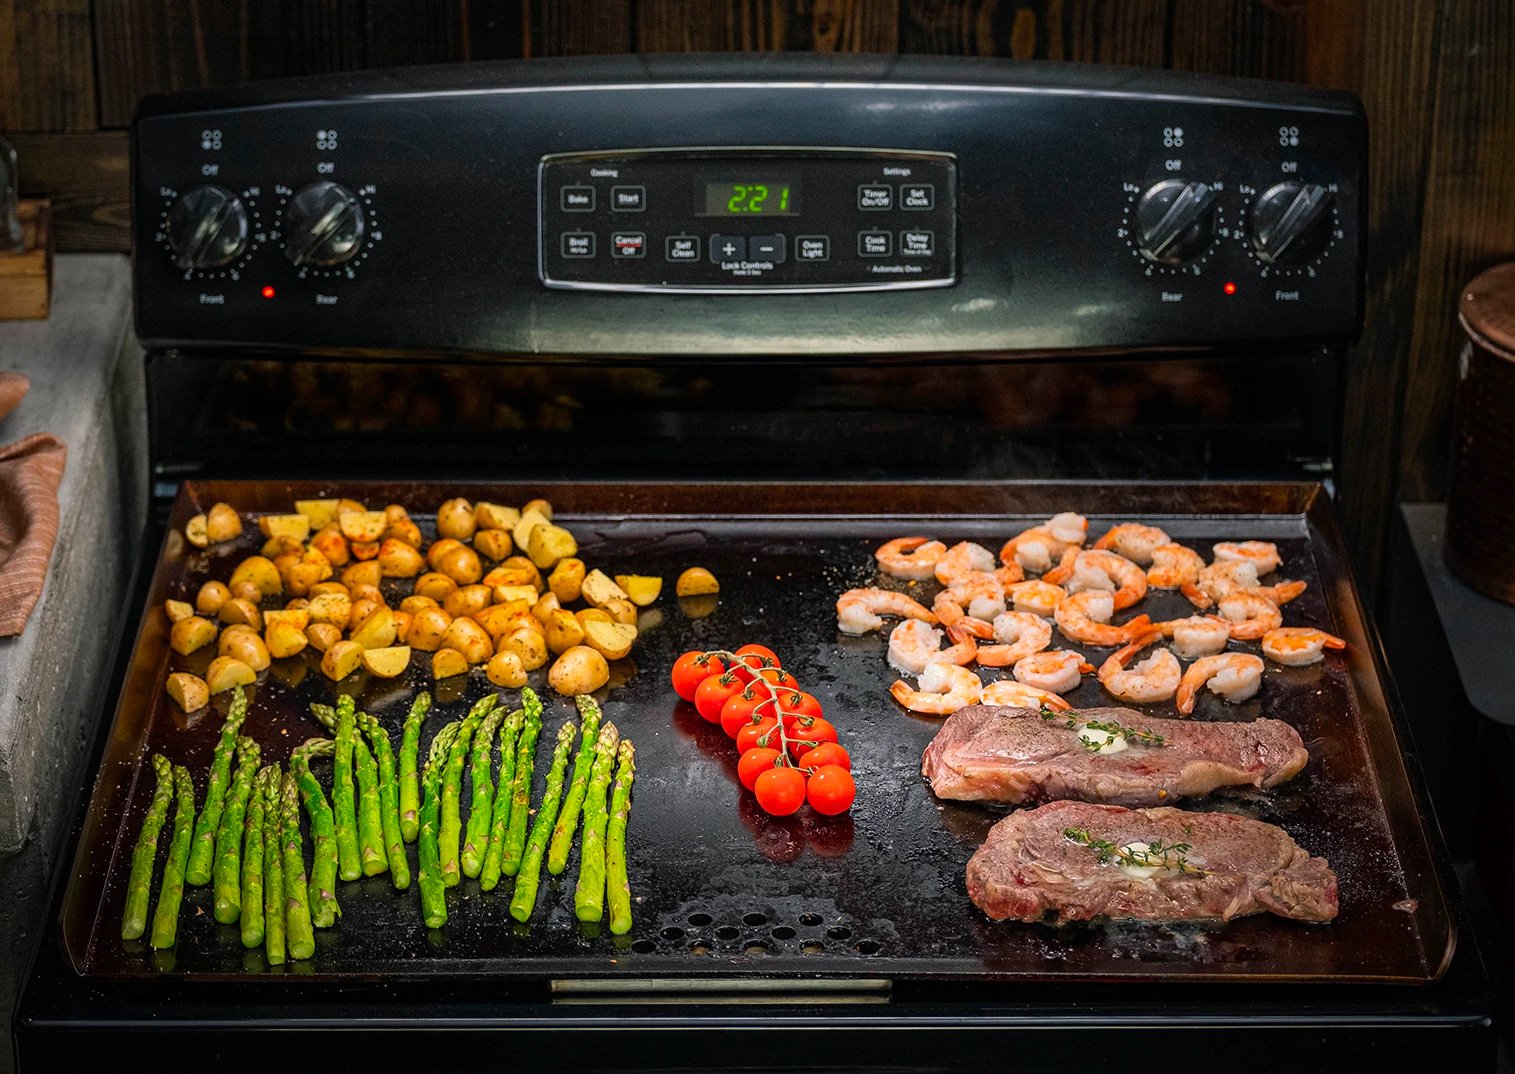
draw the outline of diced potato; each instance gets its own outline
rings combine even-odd
[[[360,598],[352,601],[348,621],[343,625],[346,630],[356,630],[375,610],[385,605],[382,600],[369,598]]]
[[[215,625],[205,618],[198,616],[192,616],[174,622],[170,631],[170,647],[177,653],[184,656],[192,653],[215,640],[217,633]]]
[[[528,608],[535,603],[538,598],[538,591],[533,587],[525,585],[498,585],[493,588],[493,597],[496,603],[505,603],[517,601],[526,601]]]
[[[270,651],[262,637],[250,629],[242,630],[227,630],[221,635],[218,645],[218,655],[225,657],[231,657],[244,663],[255,672],[266,670],[270,663]]]
[[[312,586],[309,596],[313,599],[318,596],[330,594],[337,594],[350,597],[350,592],[347,586],[342,582],[328,580]]]
[[[663,581],[661,577],[630,575],[617,575],[614,580],[624,590],[631,601],[639,607],[645,607],[653,603],[660,594]]]
[[[264,536],[270,538],[287,538],[302,544],[308,539],[312,529],[312,519],[304,514],[264,515],[259,520],[259,528]]]
[[[341,627],[325,622],[313,623],[305,629],[305,634],[310,644],[316,651],[324,653],[341,640]]]
[[[352,586],[349,590],[349,598],[354,602],[368,601],[375,605],[387,603],[379,586],[364,583]]]
[[[447,648],[437,649],[432,658],[433,678],[443,679],[468,673],[469,664],[465,656],[456,650]]]
[[[528,672],[544,665],[549,655],[544,635],[539,628],[521,626],[501,638],[497,651],[515,652]]]
[[[401,505],[391,504],[386,507],[385,512],[387,523],[383,538],[397,540],[410,545],[418,550],[423,542],[421,531],[410,517],[407,510]]]
[[[586,646],[577,646],[566,651],[558,657],[549,671],[549,684],[558,692],[566,696],[573,696],[591,693],[605,685],[609,677],[609,668],[604,656],[595,650]]]
[[[545,640],[550,651],[559,654],[575,646],[583,643],[586,635],[585,628],[571,612],[560,608],[549,613],[543,623],[543,629]]]
[[[463,654],[470,664],[480,664],[486,662],[495,650],[494,642],[479,624],[470,618],[457,617],[449,626],[442,639],[443,647],[457,650]]]
[[[352,563],[342,571],[341,582],[351,590],[353,586],[364,585],[379,586],[382,580],[382,572],[380,566],[375,562]]]
[[[361,663],[364,647],[356,641],[336,641],[324,653],[321,663],[322,673],[334,681],[340,681],[357,670]]]
[[[208,581],[201,586],[197,594],[195,605],[197,612],[203,615],[214,615],[218,613],[222,604],[231,597],[229,589],[224,583],[217,581]]]
[[[312,528],[318,530],[334,522],[337,515],[338,499],[314,499],[312,500],[296,500],[295,505],[296,512],[307,517]]]
[[[203,514],[196,514],[186,523],[185,536],[188,542],[196,548],[206,548],[210,544],[207,529],[207,516]]]
[[[595,608],[586,608],[573,613],[582,626],[586,626],[590,621],[599,621],[614,624],[617,620],[603,609]]]
[[[635,624],[638,613],[636,606],[628,599],[617,598],[606,602],[602,609],[615,621],[622,624]]]
[[[205,706],[209,701],[210,692],[205,681],[197,676],[182,671],[168,675],[166,690],[168,694],[180,707],[186,713],[195,711]]]
[[[350,620],[352,603],[348,595],[344,593],[324,593],[312,598],[308,609],[309,617],[312,622],[329,623],[344,629]]]
[[[531,608],[533,616],[544,623],[550,613],[561,608],[561,604],[555,594],[548,592],[538,598]]]
[[[462,586],[450,593],[442,602],[442,607],[452,616],[472,616],[496,603],[494,593],[490,587],[480,584]]]
[[[379,605],[350,633],[350,640],[357,642],[365,649],[376,649],[390,646],[394,642],[396,630],[393,613],[387,606]]]
[[[260,550],[260,554],[269,559],[277,561],[279,557],[289,555],[297,556],[304,551],[303,543],[284,536],[269,537]]]
[[[336,513],[339,520],[341,515],[353,512],[363,512],[367,510],[364,504],[350,498],[343,498],[338,501]]]
[[[256,674],[250,666],[241,660],[231,656],[220,656],[211,662],[207,671],[205,680],[210,693],[214,694],[223,692],[239,686],[248,686],[256,681]]]
[[[349,544],[350,553],[354,560],[367,561],[376,560],[381,546],[378,541],[368,542],[354,541]]]
[[[349,543],[335,523],[333,523],[322,528],[310,541],[311,547],[321,552],[333,567],[342,567],[348,564],[351,558]]]
[[[195,608],[187,602],[173,599],[165,600],[165,610],[170,622],[174,623],[195,615]]]
[[[468,585],[479,581],[483,573],[481,560],[477,552],[465,545],[456,542],[443,556],[431,561],[436,570],[452,579],[461,585]]]
[[[564,604],[572,603],[580,598],[582,585],[586,574],[586,566],[581,559],[570,557],[559,561],[548,579],[548,585],[552,593]]]
[[[285,603],[285,610],[293,611],[298,610],[303,610],[308,611],[310,600],[303,598],[293,598]]]
[[[407,644],[409,630],[413,620],[412,613],[402,610],[393,611],[395,626],[395,639],[397,644],[402,645]]]
[[[427,597],[439,603],[450,593],[458,587],[458,583],[451,578],[438,572],[429,572],[420,576],[415,583],[414,590],[415,595]]]
[[[413,594],[404,598],[399,605],[399,610],[412,614],[424,608],[439,606],[438,601],[431,597],[418,594]]]
[[[501,529],[494,530],[479,530],[473,538],[473,548],[483,556],[496,561],[502,560],[510,556],[515,549],[509,531]]]
[[[258,606],[249,600],[234,597],[223,604],[217,616],[223,624],[245,624],[257,632],[262,632],[262,617]]]
[[[534,511],[540,514],[549,522],[553,519],[554,511],[549,501],[541,498],[535,498],[524,504],[521,510],[522,515],[528,512]]]
[[[211,544],[232,540],[241,535],[243,531],[242,519],[233,508],[224,503],[215,503],[206,516],[206,535]]]
[[[550,518],[535,509],[523,510],[520,519],[513,528],[512,533],[513,541],[518,548],[528,549],[531,531],[538,526],[551,524]]]
[[[332,565],[324,553],[317,548],[311,547],[305,551],[295,563],[288,568],[283,577],[290,592],[295,595],[305,595],[311,592],[314,588],[330,579],[334,573]]]
[[[263,598],[263,594],[260,588],[253,581],[244,580],[231,584],[230,593],[232,598],[247,601],[255,605],[260,604]]]
[[[534,564],[541,569],[549,569],[562,559],[576,554],[578,550],[577,542],[571,532],[564,528],[548,523],[533,528],[530,534],[528,551]]]
[[[717,593],[720,589],[716,579],[707,569],[700,567],[692,567],[682,572],[676,582],[676,595],[680,597],[698,596]]]
[[[309,636],[305,629],[288,620],[268,623],[265,630],[264,642],[270,655],[276,659],[283,659],[297,655],[305,649],[310,642]],[[323,626],[329,624],[309,624],[313,626]]]
[[[629,653],[638,635],[635,626],[622,623],[606,623],[596,620],[592,620],[583,627],[585,642],[609,660],[620,659]]]
[[[230,582],[231,588],[234,592],[240,582],[249,582],[255,586],[263,597],[279,595],[283,592],[283,584],[277,569],[269,559],[258,554],[243,560],[233,571]]]
[[[444,556],[463,544],[456,539],[443,537],[434,541],[426,550],[426,558],[429,565],[435,570],[440,569],[436,566]]]
[[[496,640],[518,625],[517,616],[521,607],[521,602],[510,602],[491,605],[473,615],[474,620],[480,625],[491,638]]]
[[[465,498],[455,498],[445,502],[439,507],[436,518],[436,531],[440,537],[465,541],[473,537],[477,527],[473,505]]]
[[[377,677],[387,679],[396,678],[404,672],[410,662],[411,650],[408,646],[394,646],[384,648],[364,650],[361,657],[363,665],[369,672]]]
[[[351,542],[360,543],[374,543],[380,540],[387,525],[387,519],[382,511],[353,511],[338,515],[337,521],[342,534]]]
[[[491,683],[501,688],[518,689],[528,684],[527,673],[518,655],[511,651],[503,651],[495,654],[488,662],[485,669],[486,676]]]
[[[424,558],[416,548],[405,542],[395,538],[388,538],[381,543],[377,557],[383,577],[408,578],[417,576],[425,567]]]
[[[502,586],[529,587],[537,591],[541,590],[540,572],[527,560],[525,566],[499,566],[491,570],[482,580],[482,584],[494,587]],[[520,557],[510,557],[511,560],[516,560]]]
[[[491,531],[512,530],[521,517],[519,509],[481,501],[475,505],[475,519],[478,530]]]
[[[615,599],[628,600],[626,592],[602,571],[596,569],[591,571],[585,576],[582,586],[582,596],[590,604],[597,607],[604,607],[607,602]]]
[[[452,617],[440,607],[420,610],[413,615],[407,639],[409,646],[424,651],[435,651],[442,647],[442,639],[452,621]]]
[[[276,624],[281,623],[293,625],[296,629],[302,632],[313,619],[308,605],[300,608],[290,607],[280,610],[272,610],[264,613],[264,622],[265,630]]]

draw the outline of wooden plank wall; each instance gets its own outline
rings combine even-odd
[[[1368,302],[1366,331],[1352,358],[1346,390],[1348,441],[1338,485],[1344,522],[1370,590],[1375,590],[1390,513],[1396,500],[1443,496],[1457,340],[1455,306],[1461,283],[1515,253],[1515,5],[1505,0],[0,0],[0,127],[20,145],[25,191],[55,197],[60,247],[67,249],[126,249],[126,126],[142,94],[282,75],[417,63],[631,51],[794,50],[939,53],[1126,64],[1299,81],[1354,90],[1362,97],[1372,122]]]

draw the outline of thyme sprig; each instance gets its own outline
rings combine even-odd
[[[1118,845],[1110,840],[1097,838],[1085,829],[1070,827],[1063,831],[1066,839],[1094,850],[1101,865],[1115,861],[1123,865],[1156,868],[1200,875],[1205,871],[1189,863],[1186,855],[1192,848],[1188,842],[1166,843],[1160,839],[1151,840],[1145,849]]]
[[[1145,728],[1132,728],[1113,721],[1081,719],[1075,709],[1059,713],[1043,705],[1040,711],[1041,719],[1050,722],[1059,722],[1069,730],[1092,729],[1103,732],[1113,737],[1119,737],[1148,746],[1157,747],[1164,745],[1164,736]],[[1081,740],[1087,748],[1099,749],[1103,744],[1081,736]]]

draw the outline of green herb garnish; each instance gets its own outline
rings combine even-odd
[[[1164,745],[1164,737],[1148,729],[1132,728],[1112,721],[1080,720],[1079,714],[1073,710],[1060,713],[1043,706],[1040,712],[1041,719],[1050,722],[1061,722],[1068,730],[1092,729],[1103,732],[1113,737],[1119,737],[1148,746],[1156,747]],[[1081,735],[1079,740],[1087,748],[1098,750],[1104,745]]]
[[[1092,849],[1102,865],[1114,861],[1124,865],[1174,870],[1203,876],[1205,871],[1188,863],[1187,854],[1191,849],[1189,842],[1165,843],[1160,839],[1151,841],[1145,849],[1117,845],[1112,841],[1095,837],[1085,829],[1069,827],[1064,830],[1064,836],[1071,841]]]

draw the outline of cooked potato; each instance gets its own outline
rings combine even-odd
[[[561,609],[561,604],[555,594],[547,592],[535,601],[531,609],[533,616],[545,623],[547,618],[552,612]]]
[[[338,501],[336,511],[338,519],[343,514],[353,512],[363,512],[367,510],[364,504],[355,500],[348,498],[343,498]]]
[[[313,529],[319,530],[336,520],[339,501],[335,499],[314,499],[310,500],[296,500],[295,505],[296,512],[307,517]]]
[[[527,561],[526,566],[499,566],[491,570],[482,580],[482,584],[494,587],[506,586],[513,587],[527,587],[537,591],[541,590],[540,572]],[[509,557],[513,561],[520,557]]]
[[[322,528],[310,541],[311,547],[319,550],[333,567],[343,567],[350,562],[350,550],[348,541],[342,534],[336,524],[333,523]]]
[[[305,630],[305,634],[311,645],[316,651],[324,653],[329,650],[331,646],[341,641],[341,628],[336,625],[324,622],[310,624]]]
[[[302,632],[312,619],[308,605],[300,608],[288,607],[282,610],[272,610],[264,613],[264,624],[265,630],[277,623],[284,623],[293,625]]]
[[[602,571],[596,569],[589,572],[584,578],[581,589],[583,599],[593,606],[604,607],[609,601],[617,599],[624,600],[628,599],[626,592]]]
[[[462,585],[468,585],[479,581],[483,573],[480,557],[473,549],[459,543],[433,564],[437,570]]]
[[[507,603],[519,601],[525,602],[528,608],[534,604],[538,598],[538,591],[531,586],[519,585],[497,585],[491,590],[496,603]]]
[[[577,542],[571,532],[564,528],[549,523],[535,526],[530,533],[528,552],[534,564],[541,569],[550,569],[563,558],[574,556],[578,550]]]
[[[308,610],[310,602],[307,598],[293,598],[285,603],[285,610]],[[265,613],[265,621],[267,617],[267,613]]]
[[[215,615],[230,596],[229,588],[223,583],[218,581],[208,581],[201,586],[197,594],[195,603],[196,609],[201,615]]]
[[[262,617],[259,608],[249,600],[238,598],[233,598],[224,603],[217,616],[223,624],[244,624],[256,631],[262,631]]]
[[[630,575],[617,575],[614,580],[624,590],[631,601],[639,607],[645,607],[655,602],[660,593],[663,582],[661,577]]]
[[[605,604],[603,609],[615,622],[623,624],[636,624],[639,609],[629,600],[625,599],[613,599]]]
[[[270,663],[270,651],[262,637],[250,629],[245,630],[228,630],[221,635],[218,646],[218,655],[225,657],[232,657],[245,664],[255,672],[266,670]]]
[[[303,627],[292,621],[268,622],[265,629],[264,642],[269,654],[276,659],[283,659],[297,655],[305,649],[310,642],[307,632],[308,627]]]
[[[251,582],[263,597],[279,595],[283,592],[283,584],[277,569],[271,561],[260,554],[243,560],[233,571],[230,582],[231,590],[235,592],[239,583]]]
[[[361,659],[364,667],[374,676],[385,679],[396,678],[404,672],[410,661],[411,649],[404,645],[365,650],[362,654]]]
[[[485,631],[495,641],[519,625],[517,616],[521,608],[521,602],[495,603],[474,614],[473,618]]]
[[[607,623],[592,619],[583,628],[585,642],[609,660],[616,660],[628,655],[638,634],[635,626],[622,623]]]
[[[438,603],[445,599],[448,594],[458,588],[458,583],[446,575],[436,572],[429,572],[420,576],[415,583],[414,590],[415,595],[427,597]]]
[[[267,539],[259,551],[262,556],[276,561],[280,556],[292,555],[298,557],[304,550],[304,544],[291,538],[283,536],[275,536]]]
[[[194,652],[213,641],[217,635],[217,630],[214,624],[201,616],[192,616],[174,622],[170,631],[170,647],[181,655],[187,655]]]
[[[520,519],[512,529],[513,541],[518,548],[528,549],[531,532],[538,526],[551,524],[550,518],[535,509],[523,510]]]
[[[445,556],[457,547],[461,547],[462,543],[454,538],[439,538],[432,543],[425,552],[428,564],[435,570],[440,569],[436,566]]]
[[[446,501],[439,507],[436,517],[436,531],[440,537],[465,541],[473,537],[477,527],[473,505],[463,497]]]
[[[401,646],[407,644],[410,627],[413,621],[413,614],[400,609],[393,612],[395,627],[395,642]]]
[[[553,519],[554,513],[553,508],[549,501],[541,498],[535,498],[523,505],[521,512],[523,516],[528,512],[534,511],[540,514],[549,522]]]
[[[197,676],[182,672],[169,674],[166,686],[167,693],[187,714],[203,707],[208,703],[210,694],[206,682]]]
[[[512,530],[521,517],[518,509],[481,501],[475,507],[475,519],[478,530],[485,531],[493,531]]]
[[[442,602],[442,606],[451,616],[473,616],[496,603],[494,593],[490,587],[480,584],[462,586],[450,593]]]
[[[388,523],[384,513],[379,511],[352,511],[338,515],[338,525],[343,536],[353,543],[375,543],[380,540]]]
[[[480,664],[486,662],[496,649],[493,641],[480,625],[470,618],[457,617],[449,626],[443,637],[443,647],[454,649],[462,653],[470,664]]]
[[[700,596],[717,593],[720,589],[716,579],[707,569],[700,567],[691,567],[680,574],[676,582],[676,595],[680,597]]]
[[[573,614],[582,626],[586,626],[590,621],[597,621],[609,623],[614,623],[618,621],[606,611],[599,608],[580,609]]]
[[[366,601],[376,604],[387,604],[380,587],[376,585],[358,584],[349,589],[349,599],[355,602]]]
[[[343,625],[344,630],[354,630],[378,608],[384,606],[383,600],[368,598],[352,600],[347,623]]]
[[[203,514],[196,514],[186,523],[185,532],[186,539],[193,547],[204,549],[210,544],[207,529],[207,517]]]
[[[505,530],[479,530],[473,538],[473,548],[483,556],[495,561],[500,561],[510,556],[515,549],[509,532]]]
[[[307,595],[317,586],[332,578],[333,566],[322,551],[313,547],[304,552],[297,561],[284,572],[284,580],[290,592],[295,595]]]
[[[409,646],[424,651],[434,651],[442,647],[442,639],[453,619],[443,608],[425,608],[413,614],[407,640]]]
[[[341,629],[346,627],[351,618],[352,602],[349,596],[344,593],[325,593],[312,597],[308,610],[311,622],[330,623]]]
[[[582,586],[586,573],[586,566],[581,559],[570,557],[559,561],[552,571],[547,581],[549,588],[561,603],[567,604],[580,599]]]
[[[382,539],[392,539],[401,541],[417,549],[421,547],[423,540],[420,529],[409,516],[408,512],[402,505],[392,504],[384,508],[387,523]]]
[[[539,627],[534,628],[521,626],[503,636],[500,640],[497,651],[514,652],[520,659],[524,668],[529,671],[540,667],[546,663],[549,654],[545,638]]]
[[[566,696],[589,694],[606,684],[609,677],[609,668],[604,656],[588,646],[577,646],[566,651],[558,657],[549,671],[549,684],[558,692]]]
[[[256,605],[261,603],[263,595],[259,587],[251,581],[243,580],[232,585],[230,589],[231,598],[248,601]]]
[[[428,596],[417,594],[413,594],[404,598],[399,605],[399,610],[412,614],[424,608],[439,606],[437,600]]]
[[[432,669],[434,678],[443,679],[468,673],[469,664],[465,656],[456,650],[447,648],[436,650],[432,659]]]
[[[379,553],[380,545],[379,541],[369,542],[352,541],[349,546],[352,558],[361,562],[376,560]]]
[[[312,528],[312,518],[300,513],[293,514],[266,515],[259,518],[259,529],[266,538],[286,538],[302,544],[308,539]]]
[[[585,628],[571,612],[562,609],[558,609],[549,613],[543,622],[543,632],[548,648],[552,653],[559,654],[585,641]]]
[[[336,594],[344,596],[350,596],[350,592],[347,586],[339,581],[324,581],[312,586],[309,595],[313,599],[321,595]]]
[[[325,651],[321,663],[321,671],[331,680],[340,681],[357,670],[361,663],[364,647],[356,641],[336,641]]]
[[[215,503],[206,516],[206,534],[210,543],[219,543],[235,539],[243,533],[243,525],[240,517],[234,509],[225,503]]]
[[[392,537],[383,541],[380,546],[377,559],[383,576],[395,578],[410,578],[419,574],[425,566],[424,558],[416,548],[401,540]]]
[[[380,604],[350,633],[350,640],[357,642],[365,649],[375,649],[389,647],[395,640],[396,628],[392,610]]]
[[[353,586],[362,585],[379,586],[382,580],[382,572],[380,566],[375,562],[353,563],[344,569],[341,576],[341,582],[351,590]]]
[[[165,610],[170,622],[175,623],[181,620],[186,619],[195,615],[195,608],[187,602],[173,599],[165,600]]]
[[[231,656],[220,656],[211,662],[207,671],[205,680],[210,693],[214,694],[223,692],[239,686],[248,686],[256,681],[256,675],[253,669],[243,661]]]
[[[511,651],[503,651],[495,654],[488,662],[485,669],[486,676],[491,683],[501,688],[518,689],[528,684],[527,673],[518,655]]]

